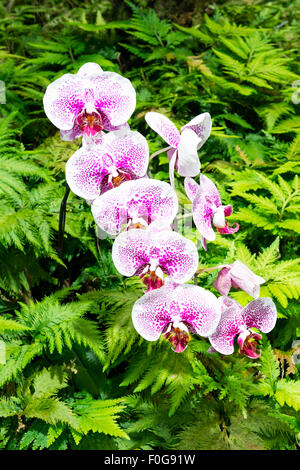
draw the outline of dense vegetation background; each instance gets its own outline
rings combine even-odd
[[[15,449],[297,449],[300,439],[300,383],[297,368],[297,338],[300,332],[298,299],[299,293],[299,260],[296,252],[300,228],[299,213],[300,124],[299,0],[157,1],[11,1],[0,4],[0,78],[6,85],[6,102],[0,108],[0,448]],[[270,296],[277,304],[278,321],[274,330],[262,342],[262,355],[256,362],[238,354],[229,357],[207,353],[209,341],[195,336],[183,354],[175,354],[164,339],[152,344],[139,338],[131,323],[131,306],[142,294],[142,283],[136,279],[124,279],[114,268],[111,257],[112,239],[98,239],[90,208],[83,200],[71,194],[67,204],[65,240],[62,253],[58,235],[59,211],[65,188],[64,170],[66,162],[80,143],[62,142],[56,128],[48,121],[43,111],[42,98],[48,84],[66,72],[74,73],[86,61],[97,62],[103,69],[121,73],[131,80],[137,92],[137,108],[129,124],[148,138],[151,153],[163,147],[161,139],[147,127],[144,116],[147,111],[155,110],[165,114],[180,126],[201,112],[209,111],[213,119],[212,135],[199,154],[204,172],[215,181],[226,204],[234,204],[233,219],[241,225],[235,236],[218,236],[205,253],[199,246],[200,269],[239,259],[267,281],[261,288],[261,296]],[[150,161],[151,177],[168,181],[168,158],[163,154]],[[216,272],[200,272],[198,285],[211,288]],[[177,192],[181,205],[187,203],[181,179],[177,179]],[[232,296],[244,305],[252,299],[245,292],[235,292]],[[188,228],[184,235],[195,241],[199,235],[194,228]]]

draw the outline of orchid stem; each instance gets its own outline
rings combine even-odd
[[[66,212],[66,206],[68,197],[70,193],[70,188],[66,182],[66,188],[64,196],[61,203],[59,217],[59,255],[62,260],[63,254],[63,250],[64,234],[65,230]]]
[[[150,160],[156,156],[169,150],[173,148],[174,147],[169,146],[167,147],[166,147],[152,154],[149,159]]]
[[[219,265],[215,266],[203,269],[198,269],[200,270],[196,271],[196,274],[200,274],[200,273],[204,272],[208,271],[206,272],[212,271],[218,269],[220,269],[227,266],[225,265]]]

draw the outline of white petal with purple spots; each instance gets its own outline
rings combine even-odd
[[[149,126],[156,132],[173,148],[177,148],[180,141],[180,133],[176,127],[168,118],[161,114],[156,112],[149,112],[145,114],[145,119]]]
[[[91,76],[90,80],[94,94],[94,102],[95,108],[101,111],[106,115],[113,126],[118,126],[125,123],[131,117],[136,105],[136,93],[130,81],[124,77],[114,72],[104,72],[100,75],[96,76]]]
[[[221,354],[228,355],[232,354],[234,351],[234,342],[235,336],[239,333],[240,329],[243,324],[243,320],[240,311],[234,305],[224,310],[223,311],[220,321],[215,331],[209,338],[210,342],[214,349],[221,353]]]
[[[247,328],[254,327],[263,332],[266,333],[270,332],[274,327],[276,323],[277,318],[277,314],[276,307],[274,303],[271,298],[264,297],[252,301],[243,309],[241,313],[243,321]]]
[[[45,112],[49,120],[57,127],[62,130],[70,130],[73,126],[75,118],[82,110],[85,105],[84,79],[72,74],[65,74],[47,87],[43,100]]]
[[[191,121],[181,128],[181,133],[185,129],[190,129],[196,133],[196,134],[200,139],[197,147],[198,151],[203,145],[206,141],[210,135],[212,125],[210,113],[206,112],[197,116],[191,120]]]
[[[211,206],[207,201],[204,195],[199,191],[198,191],[195,198],[193,202],[193,219],[198,230],[202,236],[206,239],[210,241],[215,241],[215,233],[211,225],[211,221],[213,213]]]
[[[184,187],[187,195],[192,202],[194,200],[199,189],[199,185],[194,179],[190,177],[186,177],[184,181]]]
[[[202,174],[200,176],[200,190],[207,200],[209,202],[217,207],[218,207],[222,204],[220,195],[218,190],[215,184],[206,176]]]

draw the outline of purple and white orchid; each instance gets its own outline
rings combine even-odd
[[[187,195],[190,199],[192,201],[193,219],[197,228],[201,235],[203,248],[206,250],[206,240],[212,241],[215,240],[215,233],[212,227],[212,223],[216,227],[218,232],[222,234],[228,234],[235,233],[239,228],[238,224],[228,225],[225,218],[232,214],[232,206],[230,205],[223,206],[219,192],[214,183],[205,175],[201,174],[200,177],[200,185],[192,178],[189,177],[185,178],[184,184]]]
[[[187,284],[180,285],[170,281],[164,286],[157,290],[148,291],[145,295],[135,302],[132,312],[132,318],[133,324],[138,333],[145,339],[149,341],[157,341],[161,334],[170,341],[173,350],[179,353],[185,350],[190,339],[190,332],[206,337],[210,336],[217,326],[221,316],[221,312],[220,305],[216,297],[210,292],[201,287]]]
[[[231,355],[234,351],[234,338],[238,335],[239,352],[247,357],[255,359],[259,357],[261,353],[257,348],[258,342],[262,337],[259,333],[255,332],[250,328],[255,328],[265,333],[270,332],[275,327],[277,316],[275,303],[270,298],[265,297],[253,300],[244,308],[235,300],[228,297],[219,297],[218,301],[220,305],[222,314],[220,321],[214,333],[209,338],[212,347],[208,352],[219,352],[225,355]]]
[[[178,200],[175,192],[168,183],[157,180],[146,178],[142,178],[134,181],[126,181],[120,186],[113,189],[98,197],[93,201],[91,209],[95,220],[99,228],[111,235],[117,235],[122,229],[124,225],[130,228],[145,228],[153,222],[160,219],[166,224],[171,224],[176,216],[178,209]]]
[[[180,176],[198,176],[201,166],[197,151],[199,150],[209,137],[211,130],[211,118],[209,113],[203,113],[195,117],[191,121],[181,128],[181,132],[179,132],[175,125],[165,116],[156,112],[149,112],[145,114],[145,119],[149,126],[156,132],[169,144],[170,148],[168,152],[168,156],[170,164],[170,182],[174,187],[174,167]]]
[[[149,148],[146,140],[138,131],[129,131],[126,129],[116,130],[104,135],[101,145],[84,145],[72,155],[66,164],[66,180],[72,191],[79,196],[88,200],[92,200],[110,189],[118,186],[125,181],[139,178],[144,176],[147,170],[149,159]]]
[[[104,71],[97,63],[86,63],[78,70],[77,74],[65,74],[47,87],[44,97],[44,107],[46,115],[53,124],[61,130],[61,136],[63,140],[73,140],[83,135],[92,137],[104,130],[108,131],[115,130],[126,123],[134,111],[136,103],[136,93],[130,81],[115,72]]]
[[[115,239],[112,250],[112,258],[116,268],[119,272],[125,276],[131,276],[138,275],[142,278],[144,283],[148,286],[148,290],[160,288],[164,283],[164,275],[171,276],[174,281],[178,283],[183,283],[189,280],[195,274],[198,264],[198,253],[195,244],[181,235],[170,230],[170,228],[164,227],[160,221],[156,221],[149,226],[146,230],[134,229],[122,233]]]
[[[254,298],[258,298],[260,294],[260,284],[262,284],[266,281],[263,278],[255,274],[244,264],[238,260],[232,264],[224,265],[220,271],[219,271],[217,279],[213,283],[214,288],[223,296],[227,296],[231,288],[242,289]]]

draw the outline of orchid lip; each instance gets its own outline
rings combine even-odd
[[[191,339],[187,326],[182,322],[178,322],[172,321],[174,322],[169,323],[163,333],[164,338],[168,340],[171,343],[173,352],[182,353],[186,348]]]
[[[258,333],[257,333],[250,329],[248,330],[244,328],[242,328],[238,337],[238,341],[239,349],[240,354],[244,355],[252,359],[255,359],[261,356],[261,350],[257,349],[259,340],[262,339],[262,335]]]
[[[148,288],[146,292],[148,292],[151,290],[157,289],[161,287],[165,284],[164,279],[163,271],[161,269],[158,265],[157,261],[153,261],[152,260],[151,265],[147,265],[139,276],[142,280],[142,281]]]
[[[103,130],[104,126],[103,125],[101,116],[99,112],[92,106],[86,106],[82,112],[75,118],[76,122],[79,126],[81,131],[89,137],[92,137]]]
[[[111,189],[119,186],[124,182],[130,180],[131,180],[131,175],[128,173],[122,170],[118,169],[118,170],[113,166],[108,169],[109,174],[108,179],[108,185],[109,185]]]

